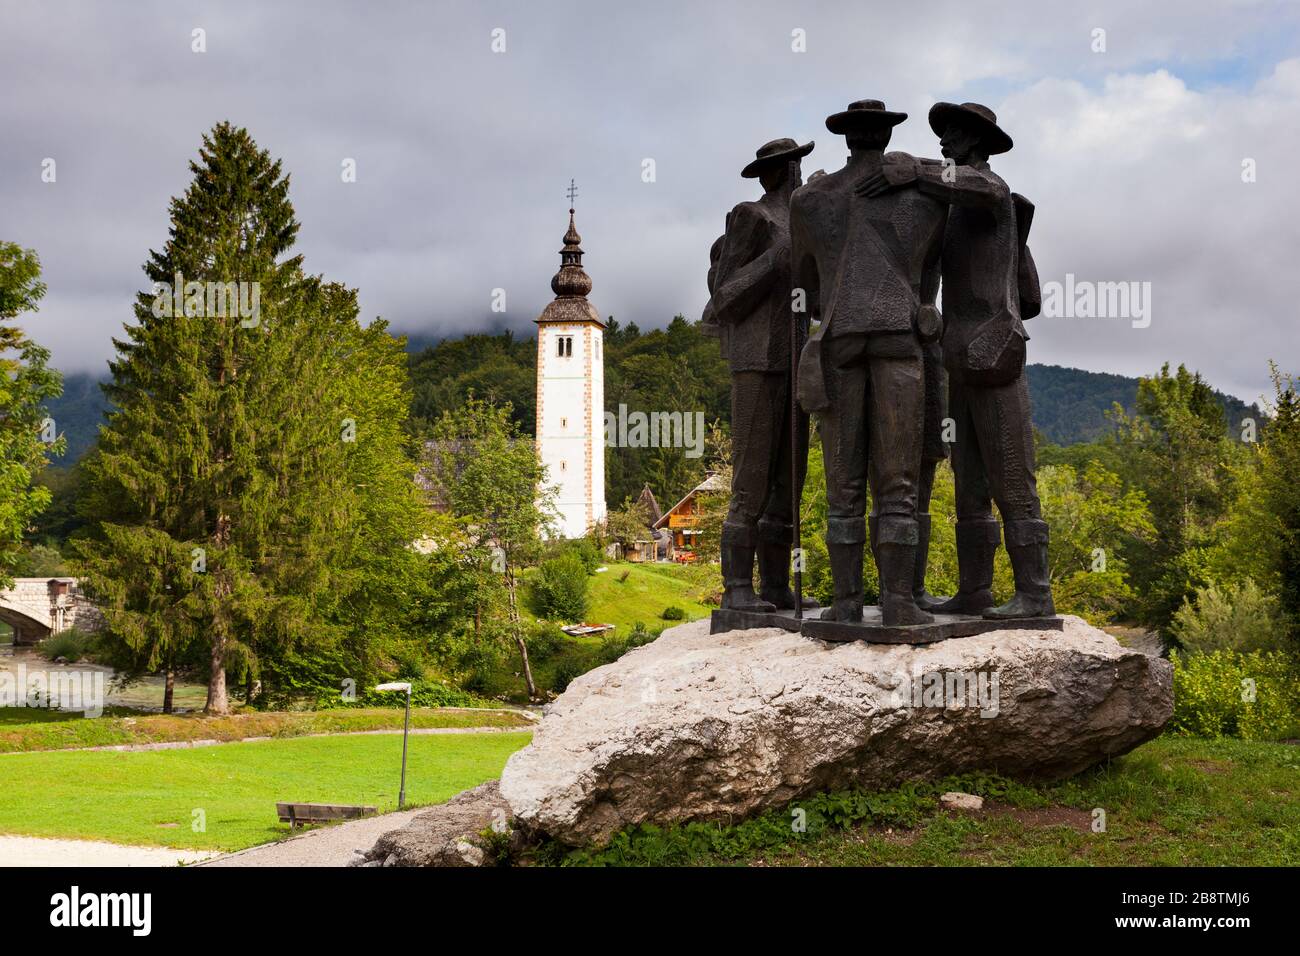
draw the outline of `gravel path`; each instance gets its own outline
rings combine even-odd
[[[403,826],[416,815],[430,808],[420,808],[378,815],[311,830],[281,842],[265,844],[224,855],[211,851],[123,845],[107,842],[11,836],[0,836],[0,867],[170,867],[181,863],[233,867],[344,867],[356,856],[354,850],[368,850],[381,834]]]
[[[0,836],[0,867],[154,867],[177,866],[180,862],[193,863],[216,855],[214,851],[202,851],[156,847],[127,846],[106,842],[41,838],[16,836]]]
[[[368,850],[381,834],[403,826],[419,813],[426,812],[430,807],[383,814],[315,829],[281,842],[261,845],[207,861],[201,865],[225,867],[344,867],[357,856],[355,850]]]

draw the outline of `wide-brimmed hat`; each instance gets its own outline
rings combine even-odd
[[[814,147],[813,141],[801,146],[792,138],[779,138],[763,145],[756,152],[756,158],[743,169],[741,175],[745,178],[757,178],[763,170],[777,164],[800,158],[811,152]]]
[[[929,124],[936,135],[942,136],[948,125],[955,120],[968,125],[980,132],[983,143],[989,156],[1010,151],[1013,145],[1012,138],[998,126],[996,115],[991,109],[980,104],[970,102],[959,104],[942,102],[934,105],[929,112]]]
[[[826,127],[833,133],[842,135],[852,130],[866,128],[891,128],[907,119],[907,113],[888,111],[881,100],[866,99],[851,103],[847,110],[833,114],[826,119]]]

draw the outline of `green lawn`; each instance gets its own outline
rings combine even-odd
[[[661,617],[665,607],[681,607],[687,621],[706,617],[714,607],[706,602],[720,586],[717,566],[687,566],[675,564],[608,562],[606,571],[587,576],[589,605],[586,622],[614,624],[615,630],[599,636],[564,637],[556,651],[545,653],[529,649],[535,682],[542,694],[559,692],[572,678],[617,657],[638,622],[654,635],[683,621],[666,621]],[[527,698],[517,655],[512,652],[482,675],[483,681],[473,689],[486,697],[522,702]],[[521,602],[521,614],[529,623],[536,620],[527,583],[536,571],[531,568],[523,574],[525,600]]]
[[[1028,786],[988,777],[945,781],[939,785],[852,797],[843,795],[803,801],[810,822],[806,834],[793,833],[789,808],[737,826],[698,825],[620,834],[603,852],[558,856],[552,847],[539,853],[539,861],[612,865],[902,866],[907,865],[971,866],[988,865],[1045,866],[1300,866],[1300,747],[1286,744],[1162,737],[1102,767],[1054,785]],[[940,810],[936,794],[950,788],[979,793],[987,799],[985,809],[975,814]],[[1104,831],[1094,831],[1097,809],[1104,811]]]
[[[99,718],[84,718],[80,713],[34,708],[0,707],[0,754],[6,753],[197,740],[235,741],[253,737],[288,737],[402,728],[404,709],[351,707],[314,711],[271,712],[253,711],[222,717],[210,717],[199,714],[165,715],[110,708]],[[415,728],[531,727],[531,721],[517,712],[499,709],[414,707],[411,713],[411,725]]]
[[[382,811],[395,809],[399,784],[402,739],[396,735],[294,739],[228,744],[190,749],[128,752],[49,752],[0,756],[0,771],[5,799],[0,802],[0,834],[108,840],[121,843],[196,849],[236,850],[287,836],[289,826],[277,823],[276,801],[374,804]],[[531,739],[527,732],[411,736],[408,762],[407,805],[433,804],[499,775],[508,756]],[[206,832],[194,833],[191,824],[196,808],[206,814]]]
[[[688,621],[706,616],[713,609],[702,601],[720,582],[718,568],[710,566],[697,567],[673,564],[614,562],[607,562],[606,571],[588,576],[589,622],[616,625],[617,633],[625,636],[639,621],[653,632],[677,622],[665,622],[660,615],[669,606],[682,607]],[[524,614],[531,619],[535,618],[526,600]],[[525,582],[532,574],[524,574]]]
[[[1164,736],[1109,764],[1055,785],[1024,785],[989,776],[975,776],[871,795],[828,795],[795,803],[807,810],[808,832],[793,833],[789,808],[732,827],[697,825],[622,834],[601,852],[568,855],[544,847],[531,861],[631,865],[1040,865],[1197,865],[1201,866],[1300,865],[1300,746]],[[0,834],[97,839],[181,848],[233,850],[284,837],[290,831],[274,817],[276,800],[371,803],[386,811],[395,807],[401,744],[395,735],[282,740],[151,752],[51,752],[0,756],[0,774],[8,799],[0,803]],[[407,801],[413,805],[436,803],[499,774],[509,754],[528,743],[527,733],[411,737]],[[951,787],[986,797],[985,810],[972,814],[940,810],[936,794]],[[207,832],[194,834],[190,825],[195,808],[206,811]],[[1105,831],[1094,831],[1097,808],[1105,811]]]

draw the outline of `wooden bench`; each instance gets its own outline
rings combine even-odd
[[[280,822],[288,822],[293,829],[305,825],[325,823],[341,820],[355,819],[375,814],[378,809],[374,806],[339,805],[311,803],[281,803],[276,804]]]

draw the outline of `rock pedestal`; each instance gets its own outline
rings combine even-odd
[[[772,627],[710,635],[707,620],[668,629],[657,640],[573,681],[539,724],[531,744],[509,758],[499,790],[521,828],[576,845],[603,841],[620,828],[634,824],[740,819],[821,790],[858,786],[875,790],[976,769],[1024,778],[1055,779],[1073,774],[1155,737],[1172,714],[1172,672],[1168,662],[1125,649],[1107,634],[1071,616],[1058,631],[1002,630],[928,645],[831,644]]]
[[[490,827],[504,827],[509,818],[509,808],[499,796],[497,781],[490,781],[462,793],[416,816],[403,827],[383,834],[371,848],[352,862],[353,866],[443,867],[479,867],[489,862],[480,844],[480,833]]]

